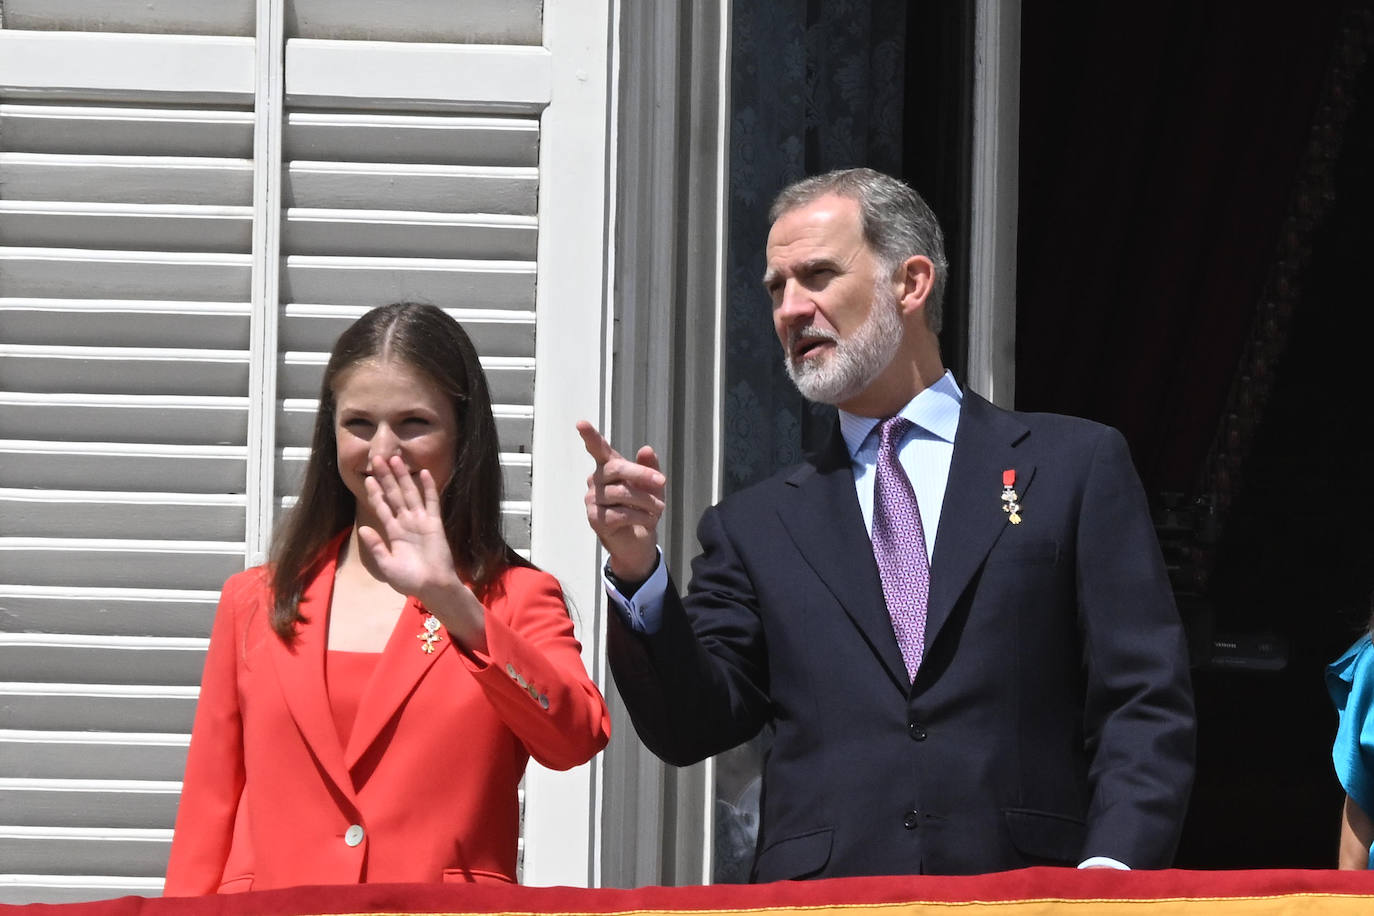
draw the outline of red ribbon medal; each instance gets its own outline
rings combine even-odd
[[[1020,514],[1021,509],[1018,495],[1014,488],[1016,477],[1015,469],[1005,469],[1002,474],[1003,490],[1001,497],[1004,512],[1008,513],[1010,522],[1014,525],[1018,525],[1022,521]]]

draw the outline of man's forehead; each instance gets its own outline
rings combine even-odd
[[[857,204],[853,200],[832,195],[827,195],[810,203],[782,213],[772,226],[767,240],[766,257],[770,270],[787,263],[829,258],[849,259],[865,244]]]

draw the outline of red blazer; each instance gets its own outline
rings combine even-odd
[[[517,789],[529,755],[550,768],[565,769],[584,763],[607,744],[610,725],[605,703],[586,673],[560,588],[553,576],[528,568],[511,568],[496,582],[485,604],[489,655],[467,656],[444,634],[433,655],[420,651],[423,609],[413,597],[402,612],[359,708],[347,748],[340,745],[323,676],[328,619],[339,541],[329,545],[299,605],[306,619],[289,646],[269,628],[270,587],[262,566],[234,575],[223,588],[206,661],[164,891],[168,895],[192,895],[301,885],[370,882],[514,882],[519,824]]]

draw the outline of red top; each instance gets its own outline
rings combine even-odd
[[[334,650],[327,651],[326,674],[326,686],[335,725],[338,732],[341,746],[346,748],[366,689],[381,657],[381,652],[363,652]]]

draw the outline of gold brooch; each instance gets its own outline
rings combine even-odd
[[[435,650],[435,643],[440,642],[442,638],[437,633],[440,627],[440,622],[431,614],[427,613],[424,622],[424,632],[417,634],[417,639],[422,640],[421,651],[427,654],[432,654]]]

